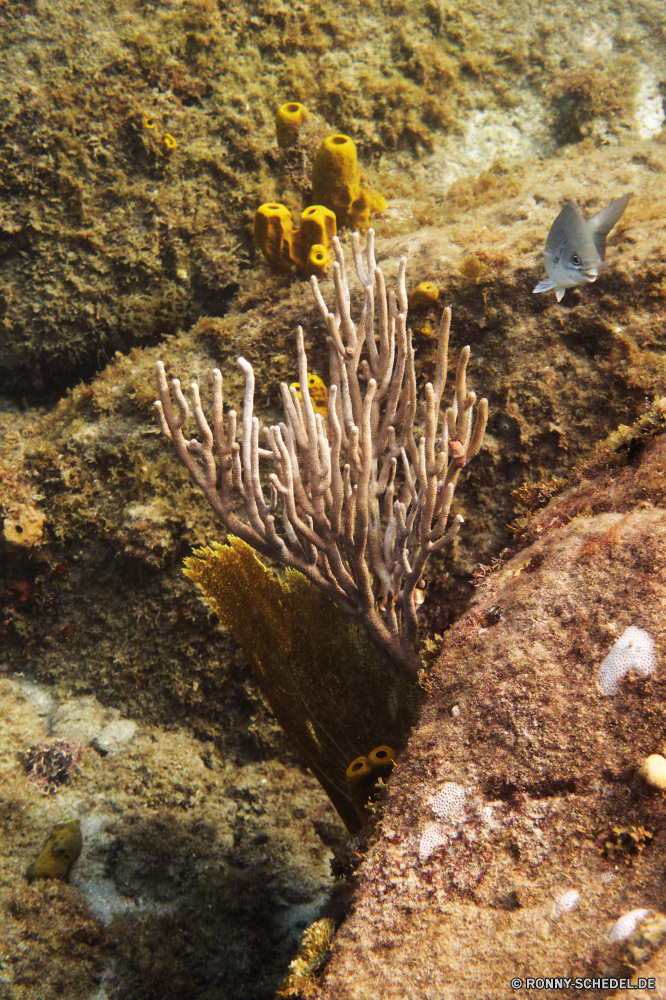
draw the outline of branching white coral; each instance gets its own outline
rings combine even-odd
[[[351,237],[357,275],[364,289],[364,304],[358,324],[351,319],[349,290],[342,247],[336,238],[333,271],[335,306],[330,312],[315,277],[311,286],[328,331],[330,380],[328,422],[312,409],[302,328],[296,332],[301,397],[282,383],[284,422],[261,430],[253,411],[255,374],[249,361],[237,359],[245,378],[241,442],[237,441],[237,413],[232,409],[224,416],[222,375],[213,370],[211,423],[204,414],[197,383],[190,386],[191,407],[201,440],[185,438],[183,428],[191,408],[177,379],[172,380],[170,392],[162,362],[156,364],[160,400],[155,404],[163,433],[174,443],[177,453],[225,527],[260,552],[300,571],[330,596],[342,610],[358,618],[377,647],[411,675],[418,671],[416,595],[428,557],[452,541],[463,519],[449,516],[459,472],[480,450],[487,419],[487,400],[481,400],[473,417],[476,395],[465,388],[469,346],[460,353],[452,402],[443,415],[439,410],[447,373],[450,309],[446,309],[441,323],[435,380],[426,385],[423,407],[424,435],[414,439],[417,393],[411,332],[407,328],[406,260],[401,258],[396,293],[387,293],[383,273],[374,260],[374,231],[369,229],[364,260],[358,234]],[[270,462],[270,498],[266,498],[259,465]],[[243,499],[247,523],[234,513],[234,493]]]

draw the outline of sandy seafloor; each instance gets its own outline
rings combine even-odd
[[[375,221],[379,261],[390,279],[406,254],[409,287],[432,281],[454,308],[452,347],[471,345],[470,381],[491,407],[485,448],[460,485],[455,504],[467,522],[452,551],[432,567],[423,629],[440,635],[463,613],[472,592],[470,574],[512,543],[506,525],[525,514],[513,492],[524,484],[565,477],[620,425],[630,425],[665,388],[666,10],[661,2],[448,2],[283,3],[279,0],[69,3],[11,0],[0,5],[0,515],[4,518],[0,552],[0,998],[260,1000],[274,996],[305,928],[324,911],[343,915],[346,889],[333,883],[329,862],[346,832],[316,780],[289,747],[236,644],[208,612],[180,570],[192,547],[223,535],[212,514],[155,428],[153,370],[159,356],[184,380],[221,366],[231,402],[239,406],[243,383],[233,360],[242,353],[256,366],[258,416],[267,422],[278,416],[279,381],[294,381],[293,330],[301,322],[312,368],[324,375],[327,351],[307,279],[271,272],[253,244],[252,221],[260,203],[283,201],[296,216],[308,202],[313,142],[338,131],[355,139],[367,184],[384,195],[388,207]],[[609,241],[607,272],[557,305],[554,294],[533,296],[549,226],[568,197],[589,215],[629,190],[633,199]],[[65,882],[27,884],[25,873],[53,826],[67,814],[80,818],[84,849]],[[50,796],[27,779],[29,748],[51,736],[86,746],[79,773]],[[313,139],[289,154],[275,144],[274,116],[284,101],[300,101],[312,112]],[[419,380],[431,377],[434,309],[412,316]]]

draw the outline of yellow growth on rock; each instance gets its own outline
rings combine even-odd
[[[368,229],[370,214],[383,211],[386,207],[386,201],[383,196],[362,186],[362,177],[358,167],[356,146],[351,138],[338,134],[327,138],[321,145],[314,162],[312,176],[313,202],[323,205],[335,213],[339,225],[362,230]]]
[[[255,215],[254,228],[255,243],[262,252],[270,266],[278,270],[289,270],[292,265],[291,255],[293,235],[293,227],[291,215],[287,207],[279,203],[268,203],[259,207]]]
[[[375,777],[366,757],[360,755],[350,763],[347,769],[346,776],[347,788],[352,802],[362,824],[365,825],[370,819],[366,806],[375,784]]]
[[[301,269],[308,277],[313,275],[319,278],[324,276],[328,269],[328,254],[325,247],[321,244],[313,244],[308,253],[304,267]]]
[[[320,377],[314,373],[308,373],[308,389],[315,414],[318,413],[328,420],[328,390],[326,385]],[[299,381],[290,384],[290,388],[295,388],[298,398],[302,401]]]
[[[466,256],[457,268],[459,272],[463,277],[476,283],[479,281],[488,270],[487,265],[480,260],[475,254],[471,253]]]
[[[369,805],[377,789],[379,779],[386,781],[390,775],[396,762],[396,753],[390,746],[382,745],[373,749],[367,757],[361,756],[352,761],[346,770],[346,781],[349,795],[361,822],[364,826],[373,821],[373,815]]]
[[[346,787],[345,775],[349,761],[359,756],[365,748],[387,741],[400,749],[405,745],[421,696],[420,688],[379,661],[357,621],[341,612],[323,592],[294,569],[287,569],[283,583],[260,561],[248,544],[231,535],[226,546],[215,542],[185,560],[185,574],[200,587],[210,607],[232,633],[253,668],[275,716],[326,791],[350,831],[358,830],[361,824]]]
[[[410,294],[408,300],[409,309],[414,310],[423,309],[436,304],[439,297],[439,289],[433,283],[427,282],[422,282]]]
[[[43,536],[44,515],[34,507],[23,504],[15,509],[12,515],[4,518],[3,534],[6,541],[22,547],[30,547],[39,543]]]
[[[65,818],[62,822],[54,826],[38,858],[30,866],[27,871],[28,881],[39,879],[64,879],[71,865],[79,857],[82,847],[82,838],[79,820],[74,818]]]
[[[368,757],[368,762],[376,777],[386,781],[391,774],[397,758],[396,752],[389,746],[385,745],[381,745],[372,750]]]

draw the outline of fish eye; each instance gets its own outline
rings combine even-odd
[[[574,265],[578,266],[582,263],[578,254],[574,253],[572,256],[572,261]]]

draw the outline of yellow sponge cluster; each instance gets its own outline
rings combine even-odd
[[[304,276],[314,275],[320,277],[326,273],[328,262],[328,250],[339,225],[362,230],[369,228],[371,214],[383,211],[387,207],[384,196],[363,187],[354,141],[345,135],[333,135],[324,140],[317,153],[312,172],[313,205],[303,212],[298,230],[294,230],[290,211],[281,203],[266,203],[257,210],[254,227],[255,242],[270,265],[277,270],[289,271],[293,266]],[[307,109],[299,102],[288,102],[278,109],[275,122],[278,145],[283,149],[293,145],[302,126],[310,118]]]
[[[328,266],[328,250],[337,231],[335,214],[324,206],[314,205],[302,212],[299,228],[294,231],[291,214],[284,205],[277,203],[267,203],[258,209],[255,216],[254,231],[255,241],[270,265],[277,270],[289,271],[293,265],[304,276],[324,276]]]
[[[372,811],[369,807],[379,779],[387,780],[391,773],[396,762],[397,754],[390,746],[382,745],[373,749],[367,757],[363,756],[357,758],[351,762],[346,771],[346,780],[349,796],[363,826],[372,822]]]
[[[65,817],[62,821],[54,826],[39,856],[29,867],[26,873],[29,882],[39,879],[64,879],[71,865],[79,857],[82,847],[82,834],[79,820],[75,818]]]

